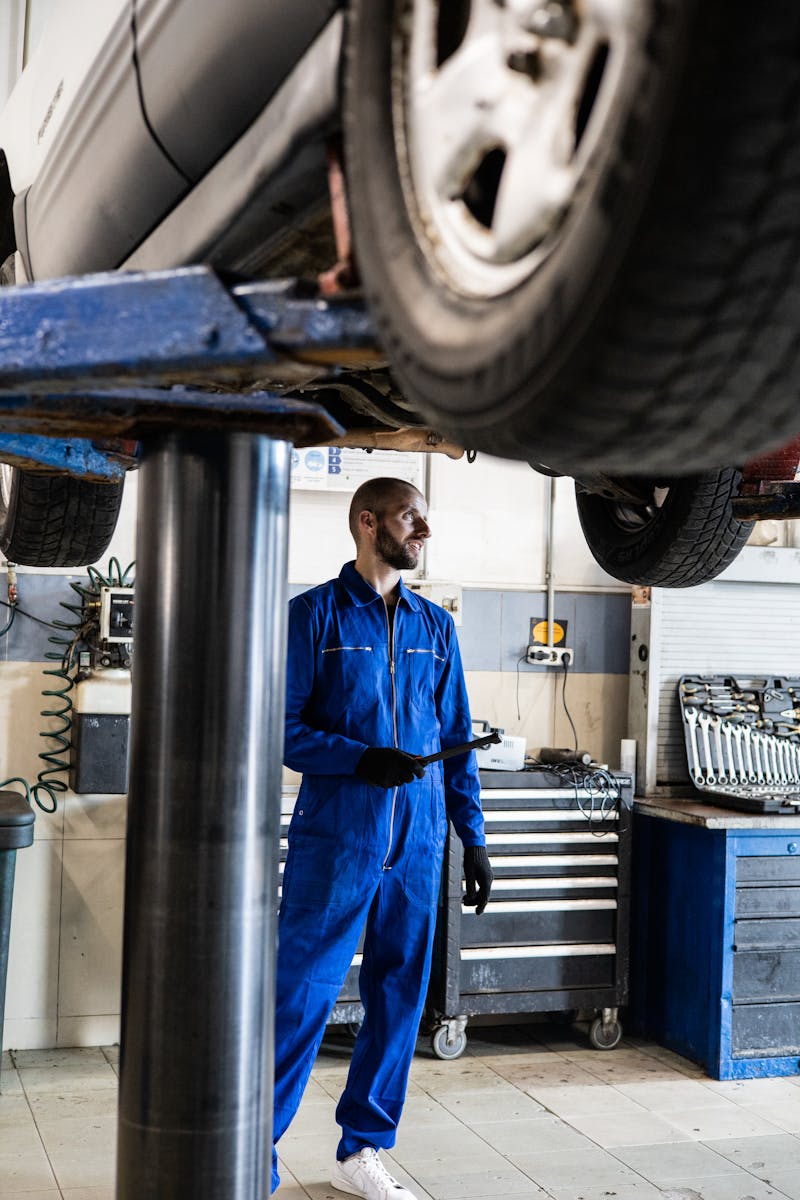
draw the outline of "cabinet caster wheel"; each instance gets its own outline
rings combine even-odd
[[[344,1027],[347,1034],[355,1043],[363,1023],[362,1021],[352,1021],[346,1023]]]
[[[431,1036],[431,1047],[437,1058],[444,1060],[453,1060],[459,1058],[463,1054],[467,1044],[467,1034],[462,1030],[457,1032],[448,1041],[448,1027],[444,1025],[434,1030]]]
[[[601,1017],[597,1017],[592,1022],[589,1029],[589,1040],[594,1048],[600,1050],[611,1050],[619,1044],[622,1036],[622,1027],[619,1021],[614,1020],[604,1023]]]

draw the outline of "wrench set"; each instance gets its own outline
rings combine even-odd
[[[800,679],[684,675],[679,682],[679,698],[690,778],[697,789],[718,803],[751,811],[765,812],[796,811],[800,808]]]

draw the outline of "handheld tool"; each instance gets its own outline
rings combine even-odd
[[[492,744],[499,744],[502,740],[501,735],[496,731],[491,732],[464,744],[448,748],[426,756],[416,756],[421,763],[426,766],[434,762],[443,760],[463,754],[475,749],[483,749]]]

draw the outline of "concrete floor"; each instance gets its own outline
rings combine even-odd
[[[628,1038],[613,1052],[592,1051],[581,1028],[530,1025],[470,1030],[467,1053],[449,1064],[435,1059],[422,1041],[413,1068],[407,1104],[396,1147],[384,1157],[390,1169],[423,1200],[757,1200],[800,1200],[800,1078],[713,1082],[688,1062],[652,1044]],[[113,1200],[117,1048],[17,1052],[4,1057],[0,1106],[0,1200]],[[338,1135],[332,1114],[347,1070],[348,1046],[331,1042],[321,1053],[299,1115],[280,1145],[283,1177],[279,1200],[343,1200],[326,1182]]]

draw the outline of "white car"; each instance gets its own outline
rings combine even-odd
[[[575,477],[586,540],[609,573],[632,582],[685,586],[713,576],[738,552],[750,529],[735,509],[743,464],[800,432],[798,321],[800,314],[800,6],[771,0],[755,7],[733,0],[233,0],[56,0],[52,19],[0,118],[0,258],[6,283],[122,268],[151,270],[202,261],[243,276],[319,275],[344,257],[330,279],[362,290],[387,356],[387,367],[312,386],[340,387],[341,412],[353,427],[429,426],[460,444]],[[75,566],[103,553],[120,488],[0,467],[0,547],[18,560]],[[352,230],[354,255],[334,239],[329,178],[342,156],[347,202],[333,204],[340,231]]]

